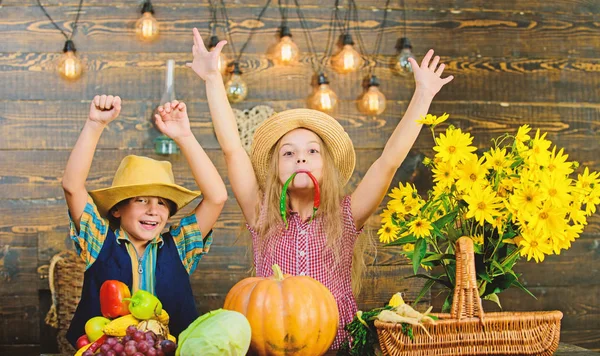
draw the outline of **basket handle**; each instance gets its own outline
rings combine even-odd
[[[451,315],[453,319],[471,318],[475,316],[479,317],[481,322],[483,322],[484,316],[481,300],[477,286],[473,243],[471,238],[464,236],[457,240],[456,247],[456,283],[454,291],[453,301],[451,311]]]

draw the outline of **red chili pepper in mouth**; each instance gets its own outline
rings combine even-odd
[[[280,213],[284,222],[286,230],[288,226],[287,217],[287,191],[291,183],[295,177],[299,173],[303,173],[307,174],[312,181],[314,186],[314,194],[313,211],[311,216],[310,223],[315,217],[317,211],[320,205],[320,190],[319,185],[317,180],[311,173],[307,171],[302,170],[294,173],[289,178],[285,183],[282,189],[280,200]]]

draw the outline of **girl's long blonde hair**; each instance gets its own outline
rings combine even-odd
[[[320,189],[321,195],[321,203],[316,215],[323,218],[327,240],[327,246],[332,250],[334,258],[333,269],[341,265],[342,255],[343,224],[341,208],[341,203],[344,196],[344,185],[334,163],[333,158],[327,147],[319,137],[319,141],[323,160],[323,177]],[[258,220],[253,225],[259,236],[260,241],[259,252],[262,255],[270,244],[269,237],[276,235],[283,225],[283,221],[280,214],[280,199],[283,186],[278,176],[279,157],[277,153],[280,147],[281,139],[273,147],[270,152],[271,164],[267,177],[264,192],[262,192],[263,200],[257,207],[256,216]],[[353,250],[352,267],[352,289],[355,296],[359,294],[361,289],[363,276],[366,270],[365,255],[367,248],[375,248],[368,234],[362,234],[357,239]]]

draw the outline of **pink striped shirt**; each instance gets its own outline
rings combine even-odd
[[[351,210],[351,196],[345,196],[341,203],[341,210],[343,222],[343,238],[338,240],[341,245],[341,261],[339,266],[334,267],[334,257],[332,249],[327,247],[325,228],[322,218],[318,217],[311,223],[302,221],[297,213],[291,213],[288,219],[288,229],[268,237],[265,241],[261,241],[256,231],[249,227],[253,240],[254,262],[257,277],[272,276],[272,264],[278,264],[284,273],[292,275],[307,275],[313,277],[324,285],[330,290],[337,302],[340,317],[337,335],[331,348],[338,349],[348,334],[344,329],[345,325],[351,322],[357,311],[357,304],[352,292],[351,283],[351,275],[353,251],[356,239],[362,230],[356,230]]]

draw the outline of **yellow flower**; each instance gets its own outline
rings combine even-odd
[[[525,220],[530,216],[536,213],[537,209],[541,206],[542,202],[542,195],[539,189],[533,184],[528,182],[519,185],[515,190],[513,194],[510,198],[510,202],[513,208],[519,216],[523,216],[524,213]]]
[[[527,256],[528,262],[532,257],[537,262],[542,262],[546,255],[550,255],[552,252],[552,246],[549,240],[541,235],[529,234],[523,234],[522,236],[523,238],[519,241],[519,245],[521,248],[520,252],[521,256]]]
[[[484,225],[484,221],[488,221],[491,225],[495,216],[499,215],[498,209],[500,209],[502,205],[500,198],[498,198],[493,190],[489,186],[484,189],[472,189],[469,194],[463,198],[467,202],[468,206],[467,218],[475,217],[475,219],[480,225]]]
[[[433,181],[442,187],[451,187],[454,182],[456,178],[455,167],[449,162],[441,162],[440,164],[436,165],[436,167],[432,169],[433,175]]]
[[[408,223],[409,228],[409,232],[415,236],[415,237],[420,238],[427,237],[431,235],[431,231],[433,228],[428,220],[421,218],[417,218],[412,221]]]
[[[408,252],[414,251],[415,246],[414,245],[413,243],[407,243],[402,246],[403,251]]]
[[[476,155],[470,155],[470,157],[463,162],[459,167],[456,173],[458,177],[456,184],[460,191],[467,191],[471,189],[475,186],[483,187],[488,184],[485,178],[488,170],[483,164],[484,157],[478,160]]]
[[[471,238],[474,244],[477,245],[483,245],[484,241],[484,238],[482,234],[477,234],[479,235],[476,235]]]
[[[531,138],[528,134],[531,129],[526,123],[525,125],[520,126],[517,133],[515,137],[515,140],[521,143],[525,143],[531,139]]]
[[[493,228],[497,229],[497,230],[501,235],[504,231],[504,226],[506,222],[506,216],[504,213],[500,212],[500,215],[496,216],[492,222],[491,224]]]
[[[498,148],[497,149],[491,148],[490,151],[483,153],[486,161],[486,168],[495,170],[495,171],[500,173],[505,171],[509,168],[512,163],[512,161],[507,157],[507,153],[505,148],[502,149]]]
[[[551,144],[551,141],[545,139],[547,132],[540,136],[540,131],[538,129],[534,138],[532,141],[532,146],[530,150],[526,152],[527,164],[533,165],[548,166],[550,159],[550,153],[548,150]]]
[[[436,200],[438,198],[443,194],[448,194],[450,191],[449,187],[448,187],[444,185],[436,184],[433,188],[432,192],[433,196]]]
[[[580,237],[580,235],[583,231],[584,227],[584,225],[576,224],[574,225],[568,225],[565,230],[565,239],[571,242],[575,241],[576,239]]]
[[[407,198],[415,198],[419,197],[418,192],[413,183],[411,186],[411,184],[407,182],[405,186],[400,181],[399,186],[399,187],[395,188],[394,187],[389,195],[392,199],[404,200],[402,199]]]
[[[573,223],[582,225],[586,225],[587,221],[585,212],[586,211],[581,209],[582,204],[580,201],[576,202],[574,201],[567,209],[569,216],[569,218]]]
[[[377,233],[379,237],[380,242],[384,243],[388,243],[393,241],[397,239],[397,234],[400,228],[392,224],[385,224],[379,229]]]
[[[554,206],[561,207],[568,206],[572,199],[571,195],[569,194],[571,190],[570,184],[572,179],[568,179],[564,176],[560,176],[556,173],[543,172],[541,176],[540,183],[540,190],[542,193],[542,199],[550,201]]]
[[[394,211],[393,211],[389,209],[384,209],[382,213],[380,214],[381,220],[381,225],[392,224]]]
[[[600,185],[600,172],[595,172],[589,173],[588,167],[585,167],[583,174],[578,174],[578,178],[576,183],[576,187],[582,189],[586,190],[586,192],[592,190],[596,187]]]
[[[552,173],[556,174],[560,176],[567,176],[573,172],[572,163],[566,161],[569,155],[563,154],[564,149],[560,149],[560,151],[556,154],[556,145],[552,151],[549,161],[548,166],[548,170]]]
[[[435,156],[440,158],[444,162],[448,161],[453,165],[467,158],[470,154],[476,150],[476,147],[470,146],[473,139],[468,132],[463,134],[460,129],[452,129],[450,128],[446,130],[446,134],[440,134],[440,136],[435,138],[436,145],[432,149],[437,152]]]
[[[539,210],[536,213],[532,215],[529,221],[529,226],[537,233],[542,233],[551,236],[559,236],[564,235],[564,231],[566,226],[565,215],[565,210],[554,206],[547,200]]]
[[[435,127],[437,125],[445,121],[449,116],[449,114],[444,113],[442,116],[438,117],[434,115],[428,114],[425,117],[421,116],[421,119],[416,122],[419,123]]]
[[[422,162],[423,164],[424,165],[428,167],[433,164],[433,160],[428,157],[424,157]]]

